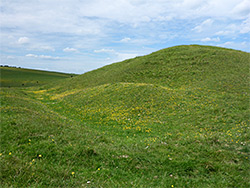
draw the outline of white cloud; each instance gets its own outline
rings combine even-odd
[[[62,58],[56,57],[45,55],[39,55],[39,58],[44,59],[58,60]]]
[[[112,57],[108,57],[104,59],[106,60],[110,60],[110,62],[115,62],[122,61],[126,59],[134,58],[134,57],[138,56],[138,53],[124,52],[118,52],[112,49],[102,49],[100,50],[96,50],[93,52],[98,53],[107,53]]]
[[[213,38],[207,37],[200,40],[203,42],[219,42],[220,40],[220,38],[219,37],[215,38]]]
[[[31,54],[27,54],[26,57],[38,58],[42,59],[53,60],[58,60],[63,58],[57,57],[56,57],[45,55],[41,55]]]
[[[216,32],[215,35],[224,36],[234,33],[234,31],[229,31],[231,30],[221,31],[223,30]]]
[[[64,48],[63,51],[66,52],[78,52],[78,50],[74,48],[72,48],[66,47],[68,48]]]
[[[55,49],[53,47],[49,46],[40,46],[39,48],[42,50],[55,51]]]
[[[192,29],[198,32],[201,32],[207,29],[212,26],[212,25],[214,21],[212,19],[208,19],[204,21],[199,25]]]
[[[76,0],[68,1],[63,1],[55,0],[53,1],[28,2],[22,1],[6,1],[2,3],[4,7],[7,7],[10,11],[2,12],[2,25],[8,27],[8,26],[13,27],[24,28],[31,31],[50,32],[59,32],[94,35],[102,33],[104,27],[111,21],[122,23],[137,24],[143,22],[148,22],[156,20],[168,21],[174,19],[190,19],[200,17],[232,17],[236,16],[233,13],[229,14],[229,10],[232,10],[236,5],[242,3],[237,0],[209,0],[180,0],[176,1],[152,0],[144,1],[136,0],[116,0],[115,2],[111,0],[103,0],[81,1]]]
[[[20,37],[18,40],[18,44],[25,44],[29,42],[29,38],[25,37]]]
[[[244,19],[240,22],[232,24],[230,24],[226,26],[224,26],[223,30],[221,30],[215,33],[215,35],[231,37],[231,38],[234,37],[234,38],[240,36],[240,34],[243,34],[250,33],[250,14],[249,17],[245,19]]]
[[[112,49],[102,49],[100,50],[94,50],[95,53],[113,53],[116,51]]]
[[[170,21],[174,18],[172,16],[168,15],[164,16],[158,16],[153,20],[156,21]]]
[[[183,0],[181,5],[186,8],[193,9],[199,8],[203,5],[205,5],[203,4],[207,2],[203,0]]]
[[[225,43],[221,45],[225,46],[230,46],[235,43],[228,41],[230,42],[225,42]]]
[[[250,42],[249,41],[247,42],[248,41],[239,42],[231,41],[227,41],[227,42],[220,44],[217,46],[227,47],[225,48],[240,49],[244,49],[244,50],[249,52],[250,51],[250,47],[248,46],[250,46]]]
[[[233,8],[232,12],[237,14],[243,16],[249,15],[250,11],[250,1],[248,0],[244,0],[242,1]]]
[[[81,1],[75,0],[69,1],[56,0],[52,1],[42,1],[38,2],[18,1],[3,1],[1,5],[9,10],[1,13],[2,18],[1,23],[4,27],[11,27],[24,28],[31,31],[48,32],[61,32],[79,34],[85,34],[94,35],[103,33],[103,27],[112,21],[120,23],[135,24],[146,22],[150,22],[155,20],[168,21],[174,19],[189,19],[205,17],[210,17],[211,19],[220,18],[234,18],[241,12],[247,12],[249,9],[249,0],[183,0],[174,1],[160,0],[149,0],[145,1],[137,0],[103,0]]]
[[[131,41],[131,38],[127,37],[126,37],[121,40],[119,41],[125,43]]]
[[[244,20],[242,24],[241,25],[240,29],[240,33],[245,34],[245,33],[249,33],[250,31],[250,17],[249,15],[248,19]]]
[[[38,56],[39,55],[31,54],[26,54],[26,57],[32,57],[37,58]]]
[[[35,50],[33,51],[55,51],[55,50],[52,46],[41,44],[39,44],[39,41],[35,41],[33,45],[33,43],[28,45],[27,48],[27,50],[31,51]]]
[[[116,53],[117,58],[114,60],[119,61],[120,61],[128,59],[133,58],[139,55],[135,53]]]
[[[7,56],[7,59],[15,59],[15,57],[13,56]]]

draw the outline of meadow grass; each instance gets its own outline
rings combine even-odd
[[[111,65],[79,76],[39,87],[23,88],[1,88],[1,186],[6,187],[158,187],[250,187],[250,170],[249,89],[249,53],[220,48],[194,45],[174,47],[160,51],[144,57],[140,57]]]

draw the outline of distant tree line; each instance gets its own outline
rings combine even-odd
[[[0,67],[4,67],[17,68],[22,68],[20,67],[13,66],[5,65],[0,65]]]

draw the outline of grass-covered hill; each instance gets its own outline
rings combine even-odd
[[[73,74],[69,74],[54,72],[52,72],[37,70],[28,69],[11,67],[6,67],[2,66],[1,68],[0,66],[0,86],[3,87],[24,87],[37,86],[47,84],[53,81],[59,80],[64,78],[68,78],[72,76],[76,76]]]
[[[161,50],[142,57],[138,57],[121,62],[112,64],[88,73],[82,75],[67,83],[62,85],[65,90],[76,88],[82,88],[100,85],[120,82],[139,83],[146,83],[174,88],[189,87],[198,87],[214,89],[222,91],[241,92],[248,89],[249,69],[249,53],[228,49],[208,46],[190,45],[188,46],[177,46]]]
[[[29,186],[40,187],[188,187],[249,187],[250,178],[250,141],[249,116],[250,112],[249,101],[249,81],[250,53],[215,47],[192,45],[168,48],[143,57],[139,57],[110,65],[78,76],[42,86],[16,89],[6,88],[1,88],[1,180],[3,186],[25,187]]]

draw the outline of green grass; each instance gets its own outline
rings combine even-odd
[[[1,186],[6,187],[155,187],[250,187],[250,166],[249,93],[249,73],[250,53],[214,47],[192,45],[168,48],[145,56],[110,65],[102,68],[76,77],[37,87],[23,88],[1,88]]]
[[[54,72],[43,71],[37,70],[18,68],[10,67],[0,67],[0,86],[3,87],[23,87],[38,86],[50,83],[52,79],[54,81],[59,80],[64,78],[68,78],[72,76],[76,76],[73,74],[69,74]]]

